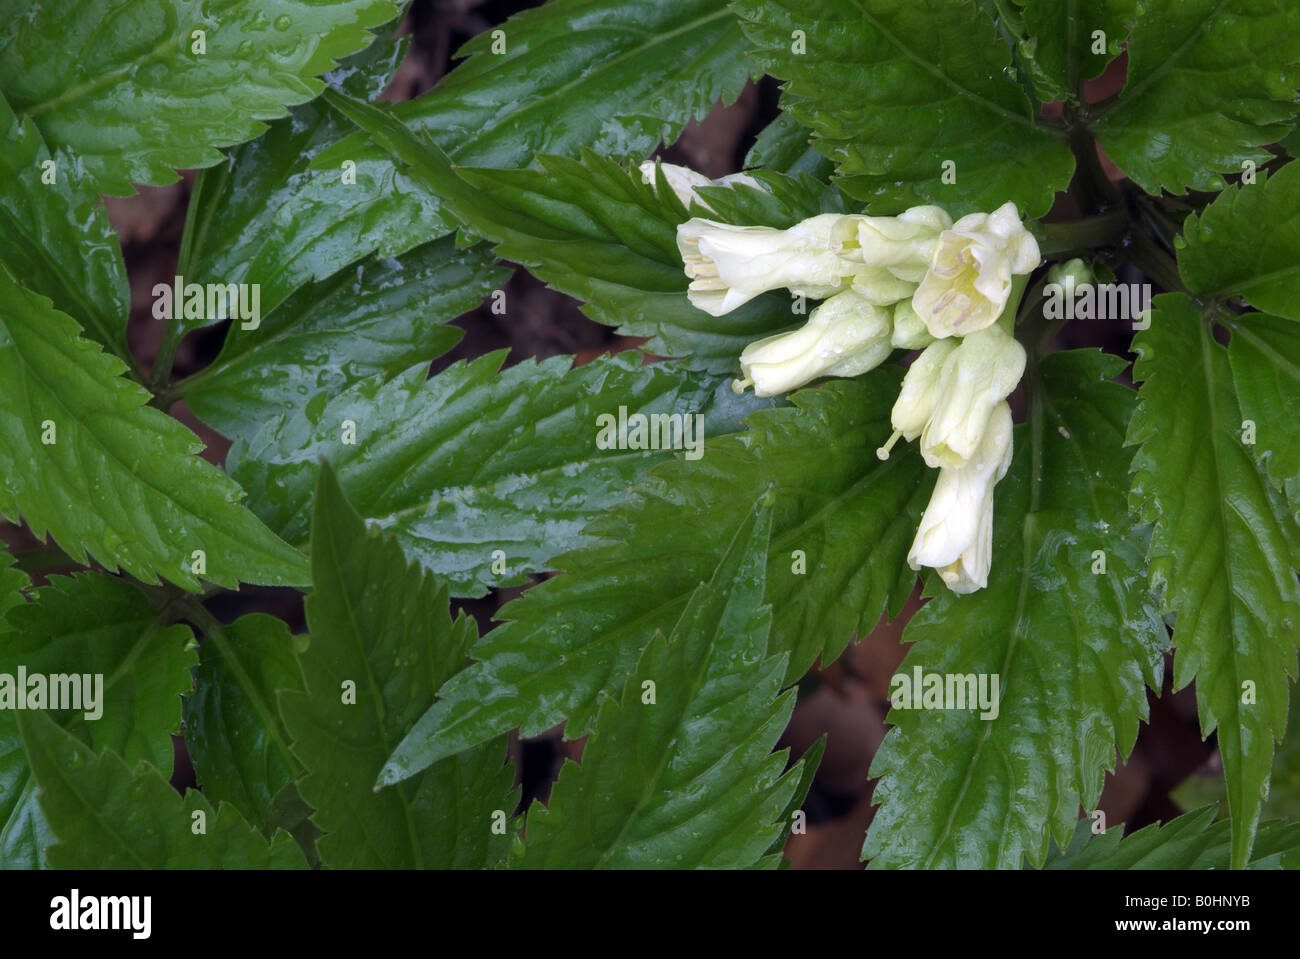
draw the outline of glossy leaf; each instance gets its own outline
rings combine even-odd
[[[772,513],[769,493],[741,526],[709,582],[696,588],[670,636],[659,634],[650,641],[620,695],[609,698],[599,710],[595,731],[584,747],[581,766],[562,769],[546,807],[535,804],[527,820],[527,841],[518,865],[534,868],[742,868],[754,865],[784,828],[778,817],[797,784],[799,769],[783,777],[784,754],[772,752],[793,711],[795,690],[780,693],[788,655],[767,655],[772,609],[763,605]]]
[[[1215,806],[1207,806],[1161,824],[1155,823],[1124,836],[1117,827],[1108,828],[1102,835],[1091,836],[1091,820],[1081,820],[1067,848],[1059,852],[1055,849],[1043,868],[1058,870],[1173,870],[1228,869],[1232,830],[1228,821],[1215,822]],[[1250,869],[1300,868],[1300,824],[1275,821],[1261,825]]]
[[[540,171],[453,167],[447,156],[431,141],[413,134],[387,114],[359,101],[330,94],[328,98],[409,170],[410,174],[439,196],[469,230],[490,240],[500,256],[523,265],[548,284],[584,302],[584,312],[594,320],[614,326],[627,335],[651,337],[646,350],[661,355],[686,357],[686,365],[715,372],[735,371],[739,352],[752,340],[801,325],[801,318],[792,313],[789,295],[766,294],[721,318],[712,317],[690,304],[685,293],[689,284],[676,243],[676,227],[690,215],[675,197],[658,198],[653,187],[643,182],[640,174],[584,150],[582,161],[539,155]]]
[[[237,499],[240,487],[195,455],[202,445],[190,431],[158,410],[145,405],[149,394],[120,376],[122,363],[79,335],[76,323],[44,298],[21,287],[0,272],[0,515],[25,521],[38,538],[49,534],[77,563],[85,562],[87,554],[111,569],[121,568],[145,582],[156,583],[159,576],[195,591],[201,578],[190,571],[195,549],[205,551],[204,579],[228,587],[240,581],[277,585],[299,583],[307,579],[303,557],[272,534]]]
[[[862,850],[873,868],[1018,868],[1023,857],[1040,864],[1047,852],[1049,835],[1068,841],[1082,806],[1095,809],[1106,772],[1131,751],[1147,706],[1146,686],[1159,690],[1166,631],[1147,595],[1143,561],[1147,538],[1132,522],[1127,509],[1128,455],[1120,450],[1134,402],[1133,390],[1110,381],[1125,366],[1121,360],[1091,350],[1054,353],[1026,374],[1030,408],[1026,423],[1016,428],[1013,465],[995,492],[993,563],[987,588],[968,595],[954,595],[933,575],[926,591],[931,600],[910,622],[902,638],[913,645],[894,677],[932,676],[974,676],[988,695],[977,704],[953,700],[924,709],[915,685],[910,709],[898,679],[891,680],[891,729],[876,754],[870,773],[880,779],[872,798],[880,803]]]
[[[230,470],[250,490],[262,518],[293,542],[304,539],[320,458],[333,462],[345,490],[364,516],[394,533],[408,555],[448,578],[453,595],[481,595],[490,587],[523,583],[529,573],[549,569],[548,559],[577,545],[581,529],[604,509],[625,498],[628,487],[651,465],[674,455],[666,450],[601,448],[601,415],[676,414],[697,448],[704,436],[735,431],[741,415],[773,401],[735,397],[725,380],[663,364],[643,366],[637,353],[621,353],[569,370],[570,357],[555,357],[499,370],[505,354],[494,353],[466,364],[459,363],[426,381],[424,366],[415,367],[388,383],[373,378],[301,415],[282,415],[250,442],[231,451]],[[356,443],[343,443],[347,422],[356,424]]]
[[[311,642],[300,657],[306,690],[280,692],[281,710],[297,756],[309,771],[300,784],[301,796],[314,807],[313,822],[326,833],[317,843],[323,863],[333,868],[484,868],[505,858],[510,837],[493,829],[495,813],[502,823],[518,801],[511,791],[512,775],[501,739],[436,766],[413,781],[375,793],[374,777],[401,736],[431,703],[436,688],[465,665],[477,628],[463,613],[451,618],[446,584],[408,562],[392,537],[367,530],[328,467],[321,471],[314,501],[312,544],[313,590],[306,603]]]
[[[862,380],[841,380],[795,394],[794,406],[750,414],[745,433],[709,439],[699,461],[675,460],[657,467],[637,486],[636,497],[590,525],[591,544],[554,562],[564,573],[533,588],[499,612],[506,624],[487,634],[472,651],[476,662],[439,691],[439,700],[404,739],[383,775],[390,782],[518,725],[527,737],[567,719],[566,735],[576,738],[591,729],[601,699],[617,694],[656,631],[670,633],[696,587],[711,576],[741,520],[764,489],[775,486],[776,502],[767,576],[767,598],[775,613],[770,654],[791,653],[785,683],[793,683],[817,660],[832,662],[855,635],[865,635],[886,609],[895,616],[916,579],[904,560],[932,482],[914,449],[901,450],[884,463],[874,453],[890,432],[889,414],[900,384],[897,368],[883,368]]]
[[[68,148],[100,192],[130,196],[133,183],[164,184],[177,180],[173,169],[211,166],[223,159],[216,148],[252,139],[266,128],[259,121],[284,116],[287,107],[312,99],[324,86],[315,78],[374,39],[368,29],[393,18],[399,10],[389,0],[343,0],[325,5],[299,0],[219,0],[201,5],[185,0],[56,0],[34,4],[21,0],[3,0],[0,18],[11,26],[0,39],[0,88],[16,112],[34,121],[52,150]]]
[[[1240,430],[1251,429],[1255,455],[1265,465],[1276,486],[1282,487],[1300,477],[1300,413],[1300,321],[1262,314],[1247,313],[1232,322],[1228,357],[1243,419]],[[1293,512],[1300,513],[1300,500],[1292,492],[1289,496]]]
[[[1018,36],[1018,57],[1031,57],[1036,71],[1033,77],[1038,98],[1046,102],[1069,99],[1078,103],[1082,82],[1100,76],[1110,61],[1119,54],[1137,12],[1137,0],[1012,0],[1018,5],[1023,35]]]
[[[122,579],[95,574],[51,578],[51,584],[34,591],[30,602],[18,604],[0,626],[0,672],[16,678],[20,666],[31,674],[102,675],[102,698],[95,705],[98,718],[86,719],[87,708],[48,712],[64,729],[97,752],[109,748],[132,763],[143,760],[170,771],[173,751],[170,735],[180,731],[182,694],[191,689],[190,667],[197,662],[189,629],[183,625],[164,627],[142,593]],[[0,868],[35,868],[44,864],[44,850],[53,838],[35,799],[35,788],[19,731],[17,711],[0,710]]]
[[[1103,108],[1093,126],[1106,153],[1124,172],[1149,193],[1223,189],[1221,173],[1241,173],[1245,160],[1262,165],[1271,155],[1263,147],[1289,133],[1295,113],[1294,92],[1298,79],[1295,66],[1300,60],[1300,10],[1289,0],[1181,0],[1175,3],[1142,3],[1128,45],[1127,83],[1114,104]]]
[[[99,196],[74,156],[65,150],[52,156],[31,119],[20,120],[0,95],[0,249],[0,266],[15,280],[51,299],[56,308],[72,316],[88,335],[130,364],[125,334],[129,308],[129,290],[120,246]]]
[[[785,82],[784,109],[815,132],[814,146],[836,163],[841,189],[865,202],[873,213],[894,214],[916,204],[938,203],[956,217],[976,210],[989,211],[1012,200],[1023,215],[1040,216],[1050,207],[1055,191],[1067,188],[1075,161],[1061,136],[1036,122],[1031,103],[1012,70],[1010,49],[987,13],[974,3],[945,0],[741,0],[736,5],[760,66]]]
[[[393,115],[413,131],[425,131],[457,164],[510,168],[530,166],[536,152],[577,158],[583,145],[604,154],[641,161],[662,142],[673,143],[691,118],[702,118],[718,101],[733,102],[754,69],[745,56],[747,44],[725,0],[551,0],[477,36],[456,53],[467,58],[426,94],[394,106]],[[442,191],[413,185],[406,172],[397,168],[381,148],[353,135],[315,156],[312,165],[325,184],[338,183],[345,160],[355,164],[356,182],[345,198],[339,218],[362,221],[391,232],[390,248],[415,226],[448,232],[457,220],[441,205]]]
[[[230,150],[227,161],[201,171],[190,196],[178,272],[195,283],[257,283],[264,327],[243,337],[236,323],[228,338],[239,353],[266,339],[266,325],[274,319],[273,311],[298,288],[329,278],[349,264],[370,256],[393,257],[448,232],[449,226],[436,216],[437,200],[423,193],[400,172],[386,171],[382,194],[363,207],[356,204],[361,186],[344,182],[341,164],[327,171],[312,171],[310,162],[320,151],[353,131],[352,124],[319,99],[294,108],[288,117],[273,122],[264,135]],[[405,38],[380,39],[324,76],[331,87],[371,100],[385,89],[406,49]],[[181,320],[184,329],[193,329],[218,320],[208,317]],[[316,295],[327,293],[335,287],[322,283]]]
[[[1258,309],[1300,321],[1300,165],[1289,164],[1265,180],[1263,172],[1255,183],[1225,190],[1199,215],[1189,216],[1183,225],[1185,243],[1178,256],[1179,271],[1191,292],[1207,297],[1239,296]]]
[[[182,799],[153,765],[143,762],[130,766],[111,750],[96,751],[62,729],[42,712],[20,712],[18,722],[39,788],[38,800],[59,842],[46,850],[50,866],[59,869],[175,869],[305,869],[306,861],[288,833],[279,832],[270,843],[244,821],[235,807],[223,803],[214,809],[197,790],[189,790]],[[195,813],[202,813],[205,830],[195,832]]]
[[[1142,382],[1139,406],[1130,426],[1129,442],[1140,445],[1134,461],[1132,504],[1153,527],[1150,561],[1152,583],[1163,589],[1164,609],[1175,615],[1175,690],[1195,680],[1202,735],[1216,730],[1225,769],[1233,830],[1232,866],[1241,869],[1248,861],[1269,777],[1274,742],[1285,730],[1291,679],[1296,676],[1296,643],[1300,630],[1300,528],[1242,437],[1242,415],[1226,350],[1215,342],[1210,328],[1186,295],[1158,296],[1150,328],[1135,338],[1135,377]]]
[[[1300,822],[1300,697],[1292,696],[1285,738],[1275,754],[1270,775],[1269,792],[1261,811],[1261,818],[1280,818]],[[1211,802],[1219,803],[1227,797],[1221,762],[1215,756],[1170,793],[1181,808],[1189,810]]]
[[[280,811],[276,799],[303,770],[290,749],[290,737],[280,717],[277,695],[281,690],[302,691],[303,682],[295,653],[295,639],[281,620],[261,613],[244,616],[227,626],[205,630],[199,667],[195,672],[194,690],[185,705],[186,741],[200,787],[211,802],[231,802],[247,820],[268,834]]]
[[[788,111],[781,111],[771,123],[760,132],[745,161],[745,168],[759,167],[790,174],[803,172],[822,180],[828,179],[835,166],[812,146],[812,132],[798,121]]]
[[[7,550],[4,544],[0,541],[0,634],[6,631],[4,617],[7,610],[23,602],[23,592],[30,584],[29,576],[16,566],[14,558]]]
[[[428,362],[455,346],[463,332],[446,323],[477,305],[487,293],[504,282],[509,272],[493,267],[493,259],[484,248],[457,251],[450,237],[423,246],[396,259],[374,259],[300,289],[267,316],[256,330],[245,330],[233,322],[221,353],[211,365],[177,386],[178,390],[199,417],[228,436],[249,439],[277,416],[312,407],[377,373],[386,381],[417,363]]]

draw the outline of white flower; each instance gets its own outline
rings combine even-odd
[[[919,284],[930,266],[942,232],[953,227],[953,221],[945,211],[936,206],[916,206],[895,217],[873,216],[857,216],[858,236],[863,261],[867,266],[887,268],[897,278]]]
[[[868,267],[859,265],[849,280],[852,289],[877,306],[892,307],[901,301],[910,299],[916,288],[916,283],[901,280],[885,267]]]
[[[658,166],[662,169],[667,184],[685,207],[689,210],[692,201],[709,210],[714,210],[697,192],[698,188],[710,186],[728,187],[739,183],[763,190],[767,190],[761,183],[747,173],[733,173],[715,180],[684,166],[659,162]],[[644,182],[652,186],[656,186],[656,160],[648,160],[640,164],[639,170]]]
[[[892,352],[890,311],[873,304],[850,289],[833,295],[812,311],[806,324],[799,330],[770,337],[749,344],[741,354],[740,361],[745,379],[732,383],[737,392],[752,384],[757,396],[768,396],[790,391],[822,376],[854,376],[867,371],[882,363]]]
[[[922,433],[934,414],[942,389],[942,373],[948,359],[958,346],[957,340],[948,339],[935,341],[921,352],[905,374],[898,397],[891,411],[891,423],[895,431],[886,444],[877,450],[877,456],[883,460],[888,458],[889,452],[901,436],[910,442]]]
[[[897,301],[893,308],[894,329],[892,342],[895,347],[908,350],[923,349],[936,342],[935,338],[931,336],[920,317],[916,313],[908,299]]]
[[[963,466],[942,468],[908,555],[909,566],[915,570],[925,566],[935,568],[952,591],[961,595],[986,587],[992,556],[993,488],[1006,473],[1012,458],[1012,420],[1009,406],[1004,400],[995,406],[977,452]]]
[[[1012,287],[1012,274],[1027,274],[1039,263],[1040,255],[1035,238],[1023,227],[1014,203],[1007,203],[991,214],[976,213],[963,217],[940,234],[932,263],[912,299],[913,306],[933,336],[939,338],[976,332],[992,325],[1004,309]]]
[[[938,378],[927,398],[933,401],[933,409],[921,434],[921,453],[930,467],[956,467],[971,459],[980,445],[995,406],[1014,390],[1024,371],[1026,360],[1025,349],[999,326],[995,325],[966,337],[947,355]],[[927,353],[945,341],[940,341],[927,349]]]
[[[687,296],[694,306],[714,316],[723,316],[764,292],[783,287],[812,298],[824,298],[838,291],[862,264],[855,260],[857,243],[856,228],[849,218],[834,213],[811,217],[786,230],[757,226],[734,226],[695,217],[677,226],[677,242],[690,283]]]

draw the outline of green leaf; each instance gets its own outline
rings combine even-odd
[[[1078,103],[1082,82],[1100,76],[1110,61],[1119,54],[1136,15],[1137,0],[1013,0],[1021,9],[1024,34],[1017,51],[1020,56],[1032,58],[1033,65],[1040,72],[1033,77],[1038,98],[1046,102],[1068,99]]]
[[[733,102],[754,70],[746,56],[748,44],[725,0],[552,0],[540,7],[517,14],[500,26],[504,51],[496,44],[495,30],[482,33],[455,52],[466,59],[428,94],[396,106],[395,115],[414,130],[427,130],[457,164],[502,167],[525,167],[536,153],[574,156],[580,144],[602,154],[641,160],[660,143],[672,143],[690,119],[702,119],[717,102]]]
[[[51,150],[69,149],[100,192],[123,196],[132,194],[132,183],[163,184],[177,180],[174,169],[212,166],[223,159],[216,148],[254,138],[266,128],[259,121],[284,116],[287,107],[313,99],[324,85],[315,78],[374,39],[368,29],[395,17],[398,8],[388,0],[341,0],[328,4],[294,0],[217,0],[201,5],[188,0],[55,0],[34,5],[24,0],[2,0],[0,19],[12,25],[0,41],[0,88],[16,112],[35,121]],[[193,31],[203,30],[203,53]]]
[[[374,377],[302,414],[289,413],[271,422],[254,440],[236,447],[229,457],[230,470],[247,487],[262,518],[294,543],[306,537],[312,491],[322,457],[333,463],[345,490],[364,516],[394,533],[408,555],[449,579],[452,595],[482,595],[490,587],[526,583],[528,574],[548,569],[548,559],[578,545],[580,530],[605,508],[625,498],[628,486],[651,465],[673,455],[666,450],[601,448],[601,416],[675,414],[698,449],[703,436],[734,431],[742,414],[773,401],[736,397],[725,381],[667,364],[642,365],[638,353],[623,353],[569,369],[571,358],[559,356],[499,370],[505,354],[499,352],[453,366],[428,380],[421,365],[386,383]],[[341,443],[344,422],[356,424],[356,444]]]
[[[801,325],[787,296],[769,292],[722,318],[710,317],[687,300],[688,281],[676,243],[676,227],[689,216],[676,197],[657,198],[653,187],[642,182],[640,174],[584,150],[582,161],[550,156],[536,157],[541,169],[501,170],[452,166],[446,154],[428,140],[414,134],[386,114],[366,104],[329,93],[326,97],[409,169],[410,174],[436,193],[470,230],[491,240],[501,257],[523,265],[549,285],[583,301],[586,315],[627,335],[651,337],[646,350],[662,355],[687,357],[686,365],[715,372],[735,371],[739,352],[752,340]]]
[[[1010,200],[1028,217],[1040,216],[1050,208],[1055,191],[1067,188],[1075,164],[1061,135],[1036,123],[1032,104],[1011,69],[1011,52],[991,18],[974,3],[948,0],[740,0],[735,5],[762,67],[785,82],[784,109],[816,133],[815,146],[836,163],[840,187],[879,214],[895,214],[916,204],[938,203],[955,216],[978,210],[989,211]],[[947,162],[956,181],[943,182]]]
[[[745,868],[754,865],[783,830],[778,817],[797,784],[798,771],[783,777],[784,753],[772,753],[794,707],[795,690],[780,694],[788,654],[767,656],[772,609],[763,605],[773,497],[769,492],[744,521],[710,581],[696,588],[669,638],[659,633],[647,646],[620,697],[612,696],[600,708],[595,731],[584,747],[581,766],[565,765],[545,807],[535,804],[527,819],[527,842],[518,864],[530,868]]]
[[[871,776],[881,777],[873,798],[880,803],[862,851],[873,867],[1018,868],[1023,856],[1040,863],[1047,852],[1049,833],[1064,843],[1073,831],[1080,805],[1095,809],[1106,772],[1131,751],[1147,709],[1146,684],[1159,691],[1166,632],[1146,593],[1142,572],[1147,538],[1130,520],[1126,500],[1130,455],[1121,449],[1134,401],[1133,390],[1111,381],[1124,367],[1123,360],[1094,351],[1055,352],[1027,373],[1028,422],[1016,428],[1014,462],[995,494],[993,563],[987,588],[969,595],[954,595],[933,575],[928,581],[929,603],[909,622],[903,640],[912,644],[891,685],[892,725],[873,762]],[[908,708],[901,676],[914,685],[918,669],[925,676],[987,676],[985,691],[1001,697],[995,710],[950,703],[951,709]],[[1105,572],[1097,572],[1097,550],[1104,551]],[[922,691],[910,685],[914,704]]]
[[[205,628],[200,665],[195,673],[195,688],[185,707],[186,740],[200,787],[211,802],[228,801],[269,837],[278,814],[277,797],[303,769],[290,750],[290,737],[279,715],[277,693],[281,690],[302,691],[303,681],[295,653],[295,640],[282,620],[263,614],[245,615],[228,626]]]
[[[264,135],[229,151],[228,161],[200,172],[190,197],[178,273],[198,284],[243,282],[259,284],[260,310],[265,320],[294,291],[307,284],[325,280],[350,263],[370,256],[393,257],[449,231],[449,226],[436,216],[437,202],[400,173],[387,172],[383,194],[364,206],[356,206],[361,186],[343,182],[339,165],[328,171],[311,171],[310,162],[321,150],[353,131],[353,126],[321,99],[294,108],[287,118],[272,123]],[[369,100],[383,91],[405,50],[404,37],[377,41],[324,77],[332,86]],[[238,339],[244,351],[267,337],[265,325],[244,338],[232,328],[230,340]],[[216,317],[180,320],[187,331],[216,321]],[[333,287],[323,283],[316,295],[326,295]]]
[[[312,820],[326,833],[317,843],[323,863],[334,868],[483,868],[502,860],[508,851],[509,836],[494,830],[494,819],[508,815],[518,800],[511,792],[513,772],[505,762],[504,740],[498,740],[441,764],[411,782],[375,793],[374,778],[402,734],[428,708],[439,685],[464,666],[477,629],[463,613],[451,619],[446,584],[407,562],[393,538],[369,531],[345,497],[331,468],[321,470],[314,502],[312,545],[313,590],[305,607],[312,640],[300,657],[306,690],[280,692],[281,713],[293,739],[293,751],[310,772],[300,783],[300,793],[316,810]]]
[[[718,101],[733,102],[754,70],[745,55],[747,43],[725,0],[555,0],[518,14],[493,31],[484,32],[456,52],[468,58],[423,96],[395,105],[392,115],[414,131],[426,131],[457,164],[512,168],[530,165],[536,152],[575,157],[582,145],[608,155],[641,160],[662,143],[672,143],[692,118],[702,118]],[[456,223],[427,186],[408,190],[406,177],[380,148],[355,135],[316,156],[312,167],[333,180],[345,159],[356,163],[356,183],[349,196],[351,215],[401,232],[421,214],[429,225],[451,230]],[[392,207],[398,211],[382,220],[375,214]]]
[[[834,165],[811,145],[812,132],[800,123],[788,112],[781,111],[773,121],[760,132],[744,163],[745,169],[758,167],[790,174],[803,172],[820,180],[828,179],[834,169]]]
[[[1191,292],[1207,297],[1240,296],[1259,309],[1300,321],[1300,164],[1291,163],[1265,179],[1262,172],[1258,182],[1223,191],[1200,215],[1189,216],[1184,224],[1185,244],[1178,254],[1179,271]]]
[[[195,455],[203,446],[189,430],[157,409],[144,405],[149,398],[144,389],[120,377],[123,364],[80,336],[76,323],[42,296],[22,288],[0,270],[0,516],[24,519],[38,538],[48,534],[79,564],[89,555],[113,571],[120,567],[145,582],[157,583],[158,576],[195,591],[200,580],[190,569],[194,549],[206,553],[206,580],[228,587],[240,581],[273,585],[299,584],[307,579],[304,558],[274,535],[237,501],[239,486]],[[52,422],[54,443],[44,443]]]
[[[378,373],[385,382],[420,362],[426,363],[455,346],[463,331],[446,323],[474,307],[509,276],[483,247],[458,251],[449,236],[394,259],[375,259],[300,289],[267,316],[256,330],[242,330],[239,323],[232,323],[220,356],[209,366],[176,387],[199,417],[229,437],[251,439],[266,423],[289,411],[310,407]]]
[[[181,695],[191,689],[190,667],[197,661],[189,628],[180,625],[164,628],[142,593],[125,581],[100,574],[52,577],[49,585],[34,591],[33,600],[9,610],[7,624],[0,624],[0,673],[16,678],[20,666],[32,674],[102,675],[102,698],[95,704],[101,715],[88,721],[85,709],[49,711],[51,716],[71,734],[97,752],[110,748],[130,762],[142,760],[170,770],[173,753],[171,735],[178,731],[181,720]],[[7,708],[0,711],[0,868],[35,868],[43,863],[43,850],[53,839],[34,798],[35,790],[17,723],[19,713]]]
[[[1274,489],[1241,437],[1242,418],[1227,351],[1215,342],[1211,329],[1186,295],[1158,296],[1150,328],[1135,337],[1135,377],[1143,383],[1127,441],[1141,446],[1134,458],[1132,504],[1153,527],[1150,561],[1152,584],[1163,588],[1163,608],[1176,616],[1174,689],[1182,688],[1195,679],[1202,735],[1216,730],[1225,769],[1233,830],[1232,866],[1241,869],[1248,861],[1268,782],[1274,742],[1285,730],[1289,696],[1289,678],[1296,675],[1296,638],[1300,630],[1300,530],[1279,492]]]
[[[1295,112],[1296,63],[1300,61],[1300,10],[1289,0],[1180,0],[1176,3],[1142,3],[1128,46],[1127,83],[1117,100],[1103,109],[1093,126],[1105,151],[1120,168],[1149,193],[1223,189],[1224,181],[1219,174],[1241,172],[1245,160],[1261,165],[1272,156],[1262,148],[1289,133]]]
[[[1091,820],[1081,820],[1068,847],[1061,851],[1054,850],[1043,868],[1058,870],[1173,870],[1225,869],[1229,867],[1231,830],[1228,820],[1215,822],[1215,806],[1206,806],[1162,824],[1152,824],[1122,837],[1119,829],[1111,828],[1099,836],[1091,836]],[[1300,864],[1300,824],[1275,821],[1261,824],[1251,868],[1294,868]]]
[[[1254,426],[1254,444],[1257,458],[1264,464],[1276,486],[1281,488],[1300,477],[1300,434],[1295,426],[1300,420],[1300,321],[1253,313],[1244,315],[1230,323],[1231,339],[1228,356],[1243,418]],[[1293,513],[1300,513],[1300,497],[1288,491]]]
[[[916,580],[904,560],[932,482],[914,449],[902,450],[883,463],[874,452],[890,433],[889,414],[899,388],[900,370],[887,366],[864,380],[840,380],[794,394],[794,406],[751,413],[745,433],[709,439],[699,461],[674,460],[657,467],[636,487],[637,499],[619,506],[588,528],[592,544],[555,561],[564,573],[533,588],[499,612],[506,624],[486,635],[472,651],[476,662],[439,691],[439,700],[406,737],[385,770],[383,781],[392,782],[517,725],[530,737],[568,718],[565,734],[574,739],[591,729],[601,698],[617,694],[656,631],[670,633],[697,585],[711,577],[741,520],[762,492],[774,485],[776,502],[767,574],[767,598],[775,614],[770,654],[791,653],[785,683],[795,682],[818,657],[829,664],[855,635],[865,635],[886,609],[895,616]]]
[[[31,120],[19,121],[6,101],[0,96],[0,219],[0,268],[32,290],[50,298],[58,309],[70,315],[94,338],[127,363],[132,362],[125,335],[130,303],[126,272],[118,239],[96,190],[88,182],[74,156],[65,150],[52,156]],[[52,172],[54,183],[41,182],[47,171]],[[42,164],[53,162],[52,171]]]
[[[1292,696],[1288,719],[1286,737],[1274,757],[1270,776],[1269,793],[1260,813],[1262,818],[1279,818],[1300,821],[1300,697]],[[1221,764],[1209,761],[1203,768],[1182,782],[1171,794],[1181,808],[1189,810],[1210,802],[1219,802],[1227,797]]]
[[[39,788],[38,799],[59,843],[46,850],[51,867],[58,869],[162,869],[281,869],[306,868],[306,862],[291,837],[281,831],[270,843],[244,821],[235,807],[223,803],[215,810],[196,789],[181,797],[154,767],[141,761],[132,768],[111,750],[97,752],[64,730],[42,712],[19,712],[18,722]],[[201,812],[206,831],[195,833],[195,814]]]
[[[24,602],[23,592],[31,583],[26,573],[15,565],[15,559],[5,548],[5,544],[0,540],[0,634],[6,630],[4,617],[7,610]]]

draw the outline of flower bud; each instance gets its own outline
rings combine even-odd
[[[942,231],[952,228],[953,222],[947,213],[937,206],[916,206],[895,217],[871,216],[857,216],[858,238],[863,260],[867,266],[886,268],[898,278],[913,283],[921,283],[930,265]]]
[[[893,308],[894,331],[891,341],[895,347],[908,350],[923,349],[936,342],[935,338],[931,336],[920,317],[916,312],[907,298],[896,303]]]
[[[979,447],[973,456],[960,467],[942,467],[908,556],[909,566],[915,570],[923,566],[934,567],[953,592],[963,594],[985,587],[991,566],[994,487],[1006,473],[1012,458],[1012,420],[1009,406],[1004,400],[994,407]]]
[[[912,300],[913,306],[935,338],[969,334],[991,326],[1003,311],[1012,288],[1012,274],[1029,274],[1041,259],[1036,241],[1021,223],[1015,205],[1008,202],[991,214],[976,213],[962,218],[940,235],[932,262]]]
[[[770,337],[749,344],[741,354],[740,361],[745,378],[732,384],[741,390],[752,383],[757,396],[769,396],[790,391],[822,376],[854,376],[872,369],[886,359],[893,350],[890,342],[891,322],[889,311],[874,305],[852,290],[846,290],[832,296],[811,312],[806,324],[799,330]]]
[[[916,283],[901,280],[888,269],[881,267],[866,267],[859,265],[850,280],[852,289],[870,302],[878,306],[891,307],[900,302],[911,298],[916,289]]]
[[[971,458],[981,443],[994,407],[1014,390],[1024,371],[1026,360],[1025,349],[999,326],[993,326],[964,338],[946,358],[935,389],[936,397],[933,411],[921,435],[921,453],[930,467],[958,467]]]
[[[742,173],[734,173],[714,180],[685,166],[659,162],[658,166],[663,172],[667,184],[684,206],[689,210],[692,201],[709,210],[713,210],[710,204],[697,193],[699,187],[717,186],[721,187],[732,186],[738,183],[765,190],[761,183],[748,174]],[[640,164],[639,170],[645,183],[656,186],[656,160],[648,160]]]
[[[690,283],[687,296],[693,305],[714,316],[723,316],[766,291],[783,287],[812,298],[822,298],[838,291],[862,264],[849,256],[856,256],[856,229],[849,218],[836,214],[820,214],[784,230],[755,226],[734,226],[695,217],[677,226],[677,242]]]
[[[958,347],[957,340],[936,340],[921,352],[908,369],[902,382],[899,395],[891,411],[891,422],[895,430],[909,442],[921,434],[933,415],[941,394],[942,372],[949,357]]]

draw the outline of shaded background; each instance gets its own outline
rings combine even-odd
[[[795,758],[822,734],[828,735],[827,750],[807,802],[808,832],[792,838],[786,850],[796,868],[860,868],[859,853],[872,813],[869,765],[886,731],[889,682],[906,651],[899,637],[919,602],[915,595],[896,622],[881,625],[851,646],[837,662],[801,681],[798,706],[782,741]],[[1151,713],[1129,761],[1107,777],[1101,804],[1110,827],[1126,821],[1132,829],[1180,813],[1170,791],[1195,771],[1208,778],[1219,775],[1213,737],[1203,743],[1198,730],[1194,689],[1170,692],[1168,663],[1162,696],[1149,695]],[[485,306],[454,321],[466,334],[456,348],[433,363],[434,373],[459,360],[507,347],[510,361],[573,353],[580,364],[604,352],[630,348],[640,344],[584,317],[573,299],[550,290],[521,269],[506,284],[508,313],[494,316]],[[120,234],[131,283],[130,346],[145,371],[151,368],[164,324],[152,318],[150,289],[174,276],[193,173],[185,172],[178,183],[162,188],[143,188],[132,198],[106,200],[111,221]],[[463,42],[535,3],[512,0],[416,0],[400,30],[413,36],[409,52],[384,99],[410,99],[429,89],[453,65],[452,54]],[[734,104],[716,107],[708,116],[688,125],[680,139],[661,154],[665,161],[684,164],[714,178],[740,169],[757,133],[778,114],[779,89],[772,79],[749,84]],[[542,736],[510,745],[523,791],[521,807],[546,796],[564,758],[580,758],[582,742],[563,742],[559,727]],[[255,610],[284,618],[297,633],[305,630],[300,594],[295,591],[245,587],[237,594],[224,594],[208,604],[223,622]],[[215,359],[228,323],[194,332],[180,344],[173,375],[179,380]],[[1098,346],[1123,355],[1128,349],[1127,330],[1073,322],[1063,329],[1059,347]],[[459,603],[487,632],[496,610],[522,590],[516,587]],[[171,411],[204,439],[206,459],[222,464],[230,443],[198,422],[180,402]],[[1102,99],[1123,85],[1123,57],[1093,87],[1091,99]],[[175,786],[193,787],[194,776],[182,738],[176,737]],[[23,529],[0,523],[0,536],[18,551],[37,545]],[[1063,196],[1053,217],[1073,216],[1072,201]],[[59,571],[57,557],[45,572]],[[1108,164],[1113,179],[1123,177]]]

